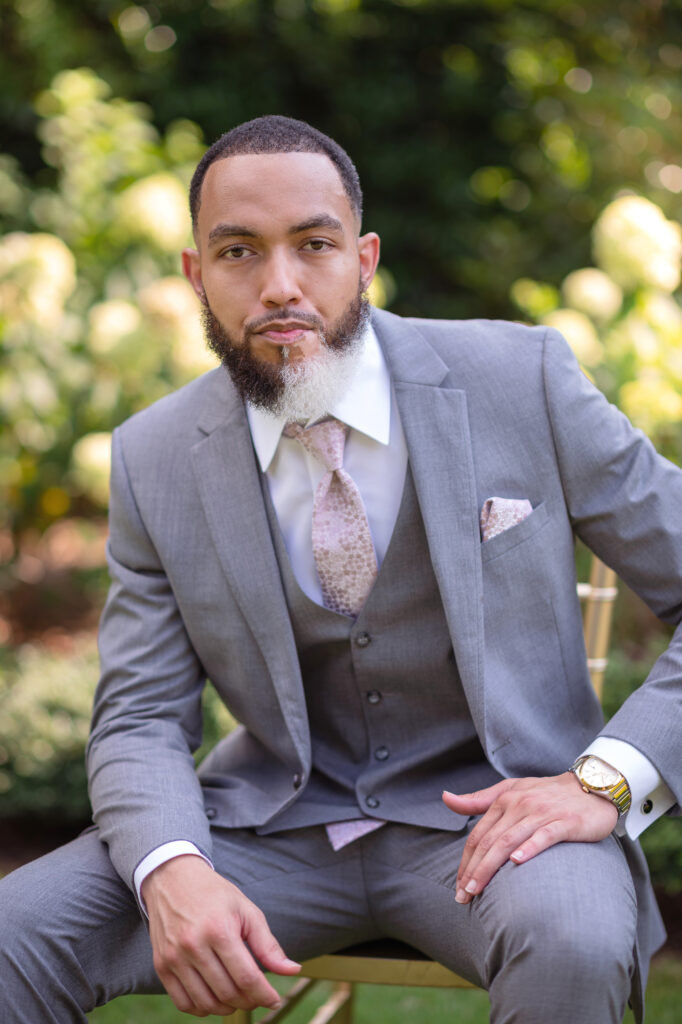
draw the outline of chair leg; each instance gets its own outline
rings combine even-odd
[[[352,1024],[353,1018],[353,1007],[354,985],[346,982],[340,982],[335,984],[331,995],[311,1019],[309,1024]]]

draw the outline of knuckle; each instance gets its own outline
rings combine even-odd
[[[252,988],[257,984],[259,977],[259,971],[247,967],[245,968],[240,968],[233,972],[233,979],[237,988],[243,991],[247,991]]]
[[[166,972],[173,971],[178,967],[182,959],[179,948],[174,947],[168,947],[160,960],[161,966]]]
[[[479,850],[485,854],[489,852],[495,844],[496,840],[496,837],[490,834],[486,834],[486,835],[482,837],[479,843]]]

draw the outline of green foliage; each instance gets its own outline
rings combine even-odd
[[[58,172],[55,188],[32,190],[22,184],[11,162],[5,162],[5,190],[11,202],[28,199],[28,220],[41,230],[11,231],[0,242],[0,525],[18,531],[32,524],[42,529],[74,506],[88,511],[106,508],[110,431],[117,422],[215,363],[204,351],[194,294],[186,281],[175,273],[179,250],[192,239],[186,205],[186,185],[202,148],[198,130],[187,121],[174,122],[162,137],[150,123],[147,108],[112,97],[108,86],[89,69],[59,72],[51,86],[36,98],[45,158]]]
[[[51,651],[40,645],[26,644],[12,651],[0,650],[0,805],[2,817],[45,815],[50,818],[64,818],[82,821],[90,816],[84,761],[84,749],[88,734],[93,695],[98,675],[98,659],[95,640],[87,635],[75,640],[69,653]],[[210,683],[204,691],[204,742],[197,756],[199,760],[234,724]]]

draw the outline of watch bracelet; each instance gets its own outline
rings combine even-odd
[[[631,793],[629,784],[621,772],[621,782],[615,785],[613,789],[607,789],[601,790],[590,788],[582,781],[578,774],[578,770],[587,759],[592,756],[596,757],[596,755],[580,755],[569,769],[576,777],[584,792],[604,797],[614,804],[618,811],[619,817],[627,813],[631,805]]]

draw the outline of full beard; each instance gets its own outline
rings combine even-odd
[[[248,402],[288,421],[308,421],[326,414],[349,390],[357,369],[365,328],[369,319],[369,304],[359,291],[342,314],[325,332],[321,319],[312,314],[303,314],[295,309],[280,309],[261,319],[245,332],[244,339],[238,342],[227,332],[207,304],[202,308],[202,320],[208,346],[217,356],[228,371],[239,393]],[[282,349],[282,364],[267,363],[253,355],[249,337],[268,323],[289,318],[308,323],[317,331],[322,341],[322,347],[317,355],[287,362],[287,350]]]

